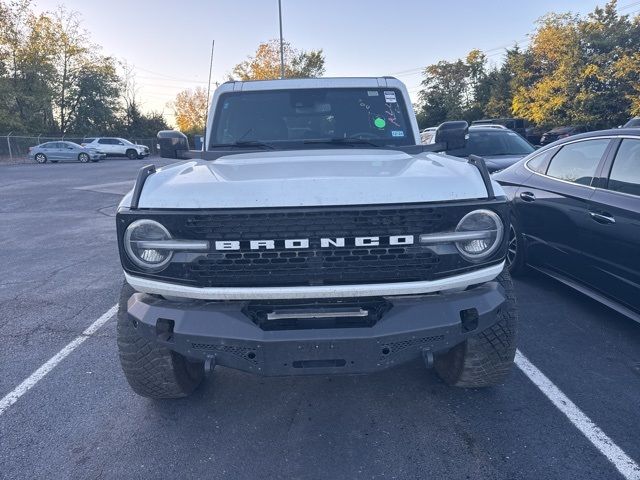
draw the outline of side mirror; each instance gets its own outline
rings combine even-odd
[[[160,156],[163,158],[176,159],[185,158],[184,152],[189,152],[189,145],[187,136],[180,132],[175,130],[165,130],[158,132],[157,137]]]
[[[460,149],[464,148],[466,146],[468,130],[468,123],[465,121],[447,121],[438,126],[435,135],[435,143],[446,145],[446,151]]]

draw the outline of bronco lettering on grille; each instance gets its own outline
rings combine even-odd
[[[216,251],[251,250],[255,250],[292,249],[307,249],[312,248],[312,240],[305,238],[300,239],[264,240],[265,239],[245,241],[216,241],[214,245]],[[387,245],[392,246],[404,246],[414,244],[415,239],[415,235],[400,235],[396,236],[382,237],[377,236],[348,238],[340,237],[319,239],[320,248],[368,247]]]

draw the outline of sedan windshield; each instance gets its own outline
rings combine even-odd
[[[226,93],[220,97],[215,115],[209,149],[227,147],[256,147],[260,144],[276,148],[368,148],[384,146],[397,146],[416,145],[401,93],[394,89],[370,88],[318,88]]]
[[[469,134],[469,138],[466,147],[462,149],[450,151],[446,152],[450,155],[461,157],[466,157],[470,155],[489,156],[526,155],[534,151],[534,147],[518,134],[512,131],[495,129],[491,130],[475,131],[470,129]]]

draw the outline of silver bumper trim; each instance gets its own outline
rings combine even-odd
[[[470,285],[484,283],[494,279],[504,270],[504,262],[497,265],[458,275],[431,281],[407,282],[376,284],[322,286],[270,287],[194,287],[174,284],[132,276],[125,272],[126,281],[136,290],[140,292],[170,297],[176,297],[203,300],[250,300],[324,298],[336,298],[411,295],[424,294],[442,291],[465,288]]]

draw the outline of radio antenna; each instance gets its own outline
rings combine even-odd
[[[209,111],[210,93],[211,85],[212,69],[215,40],[212,40],[211,49],[209,70],[208,83],[206,103],[205,120],[204,127],[203,144],[202,149],[206,150],[207,133],[208,115]]]

